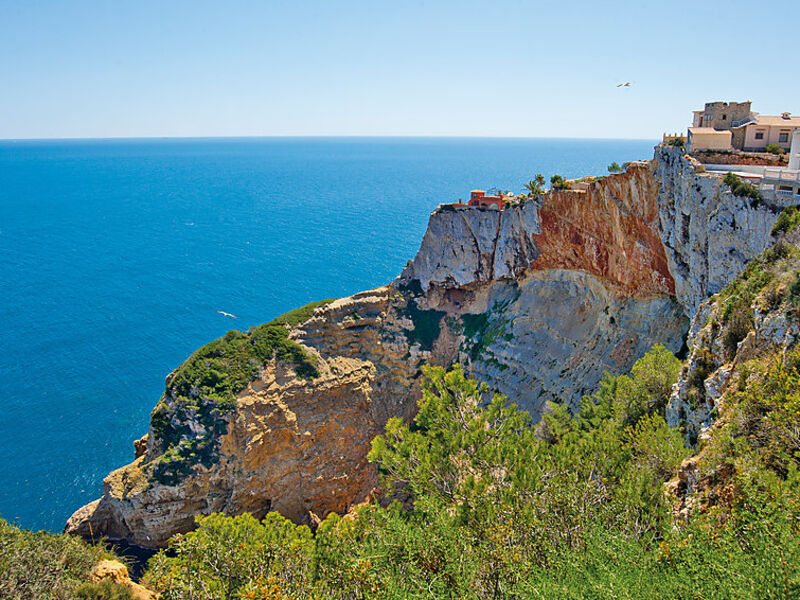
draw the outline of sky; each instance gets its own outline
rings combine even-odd
[[[753,109],[763,114],[800,113],[800,69],[796,54],[800,1],[606,1],[442,0],[296,1],[115,0],[81,1],[0,0],[0,139],[43,138],[261,136],[443,136],[630,138],[654,139],[687,126],[693,110],[712,100],[753,101]],[[630,88],[615,87],[630,80]]]

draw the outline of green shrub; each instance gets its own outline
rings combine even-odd
[[[729,187],[734,195],[751,199],[751,205],[755,206],[762,202],[763,198],[759,190],[754,185],[745,182],[737,175],[731,172],[728,172],[723,179],[723,183]]]
[[[566,190],[570,189],[571,185],[569,181],[565,180],[563,176],[556,174],[550,178],[551,186],[553,190]]]
[[[769,144],[765,147],[765,151],[772,154],[778,155],[782,155],[784,152],[782,148],[779,145],[775,144]]]
[[[34,532],[23,530],[0,519],[0,598],[18,600],[72,600],[75,587],[87,581],[90,569],[101,559],[116,559],[113,555],[100,546],[91,545],[77,537],[62,534],[56,535],[42,531]]]
[[[737,301],[730,304],[730,310],[726,322],[725,332],[723,336],[723,344],[729,357],[733,357],[736,353],[738,344],[748,335],[753,326],[753,318],[752,309],[747,297],[743,297]]]
[[[407,331],[407,338],[411,346],[418,343],[423,350],[431,350],[435,341],[438,337],[440,332],[440,324],[441,320],[445,315],[444,311],[420,309],[414,299],[409,299],[405,309],[405,313],[413,323],[413,329]]]
[[[624,172],[624,168],[619,165],[618,163],[614,162],[612,162],[608,167],[607,169],[609,173],[620,173]]]
[[[117,584],[108,579],[105,579],[98,583],[85,583],[75,589],[75,597],[82,600],[131,600],[133,597],[132,590],[128,587]]]
[[[678,137],[677,138],[673,138],[667,141],[666,143],[668,146],[684,148],[686,144],[684,138]]]
[[[335,298],[311,302],[299,308],[290,311],[272,320],[270,324],[281,324],[286,326],[292,328],[308,320],[313,314],[315,309],[326,305],[336,300]]]
[[[160,591],[162,600],[185,598],[200,589],[208,600],[228,598],[417,599],[619,598],[649,600],[666,598],[743,599],[796,597],[800,587],[800,479],[796,426],[800,394],[799,355],[762,378],[749,378],[730,408],[723,431],[734,430],[719,457],[737,462],[733,496],[675,528],[662,488],[688,453],[678,432],[663,420],[664,403],[681,365],[664,347],[656,347],[636,363],[629,376],[605,376],[594,395],[584,399],[580,414],[574,417],[562,406],[553,406],[535,431],[528,416],[498,395],[487,399],[486,387],[466,378],[460,369],[426,368],[419,411],[412,424],[393,418],[373,444],[369,459],[377,464],[385,489],[404,503],[364,505],[345,518],[332,513],[319,526],[315,535],[271,512],[261,524],[250,516],[200,518],[198,531],[174,538],[169,551],[152,558],[144,582]]]
[[[771,231],[771,235],[775,236],[788,233],[794,230],[800,222],[800,205],[794,205],[783,209]]]

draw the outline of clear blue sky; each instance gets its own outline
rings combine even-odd
[[[755,110],[765,114],[800,110],[800,64],[796,55],[800,1],[569,1],[534,2],[521,0],[445,1],[227,1],[182,0],[70,1],[0,0],[0,138],[273,135],[415,135],[656,138],[664,131],[685,128],[692,110],[711,100],[753,100]],[[630,89],[616,89],[620,81],[632,81]]]

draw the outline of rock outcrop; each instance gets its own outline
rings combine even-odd
[[[99,583],[105,580],[109,580],[115,584],[130,589],[132,600],[156,600],[158,595],[145,587],[132,581],[128,573],[127,567],[118,561],[114,560],[101,560],[91,568],[89,579],[90,583]]]
[[[683,463],[675,477],[666,487],[674,503],[677,514],[685,518],[695,508],[704,509],[720,501],[738,468],[748,463],[734,459],[741,448],[749,446],[757,450],[772,441],[759,430],[759,419],[771,419],[771,409],[780,410],[780,401],[760,415],[748,404],[746,392],[761,400],[762,396],[758,386],[770,370],[780,366],[791,372],[799,357],[793,356],[800,341],[800,323],[798,319],[800,258],[800,233],[792,232],[758,257],[738,277],[719,293],[701,304],[692,322],[689,340],[690,354],[666,407],[667,423],[685,431],[686,441],[698,451]],[[774,390],[763,395],[781,398]]]
[[[676,353],[681,348],[690,320],[708,294],[726,284],[747,260],[763,248],[776,214],[768,207],[752,207],[720,189],[719,182],[676,149],[657,149],[653,163],[633,163],[625,173],[596,180],[584,191],[556,191],[503,210],[445,205],[434,211],[417,255],[394,283],[320,306],[279,331],[266,332],[283,345],[259,365],[231,398],[204,397],[200,383],[186,383],[178,396],[174,373],[167,380],[167,388],[153,415],[147,439],[137,441],[135,461],[105,478],[102,498],[78,510],[67,523],[67,532],[103,535],[150,547],[163,545],[171,535],[193,528],[195,516],[214,512],[263,514],[274,509],[298,522],[308,522],[366,499],[377,482],[376,471],[365,461],[371,438],[380,433],[389,417],[411,418],[416,407],[422,365],[458,363],[538,418],[547,401],[565,402],[576,409],[581,396],[594,388],[604,372],[623,373],[657,341]],[[202,384],[207,386],[221,378],[217,363],[208,363]],[[238,334],[229,334],[231,343],[264,344]],[[226,337],[213,352],[224,357]]]
[[[711,294],[717,293],[745,268],[749,261],[774,242],[770,232],[781,211],[791,200],[779,202],[755,202],[749,198],[735,196],[717,175],[707,173],[704,166],[678,148],[657,147],[652,165],[654,178],[658,187],[659,228],[669,264],[669,271],[675,280],[675,295],[691,317]]]
[[[328,303],[292,333],[317,360],[317,376],[311,379],[300,378],[289,363],[273,360],[261,367],[258,378],[238,394],[235,410],[226,416],[217,458],[209,468],[199,463],[174,486],[158,481],[155,467],[165,451],[152,424],[146,451],[132,463],[106,476],[102,498],[77,511],[67,523],[66,531],[87,535],[92,531],[147,547],[162,546],[172,534],[193,529],[195,516],[215,512],[235,514],[249,512],[260,518],[273,509],[299,522],[310,522],[313,514],[325,516],[330,511],[345,512],[351,503],[364,500],[375,485],[376,474],[365,458],[371,439],[381,432],[389,416],[409,416],[414,406],[412,398],[421,363],[437,361],[430,350],[413,349],[405,333],[414,323],[404,315],[405,301],[389,286]],[[190,429],[198,432],[203,425],[197,424]]]

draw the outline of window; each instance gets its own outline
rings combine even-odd
[[[722,116],[722,120],[726,120],[727,116],[728,115],[723,114]]]
[[[788,138],[789,134],[788,132],[780,132],[779,135],[779,143],[784,143],[788,142]]]
[[[755,135],[755,139],[758,140],[763,140],[764,136],[764,131],[756,131]]]

